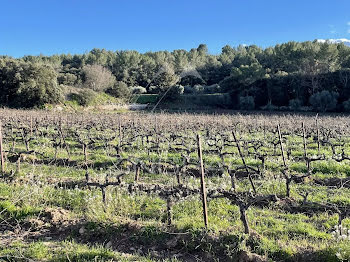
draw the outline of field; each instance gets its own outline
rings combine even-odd
[[[3,162],[0,183],[0,261],[350,261],[350,129],[350,118],[342,116],[286,115],[281,114],[269,115],[226,115],[145,113],[105,114],[62,114],[39,111],[0,110]]]

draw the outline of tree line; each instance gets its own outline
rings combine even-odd
[[[262,49],[256,45],[232,47],[227,45],[223,47],[221,53],[216,55],[209,54],[206,44],[202,44],[188,51],[184,50],[164,51],[140,53],[136,51],[110,51],[103,49],[94,49],[87,53],[79,55],[66,54],[47,56],[26,56],[16,59],[6,56],[0,56],[0,104],[9,107],[27,107],[40,106],[46,103],[57,103],[74,94],[86,99],[98,92],[106,92],[116,97],[128,99],[132,94],[152,93],[156,94],[167,93],[167,99],[175,99],[182,94],[198,94],[229,93],[232,101],[231,108],[244,110],[261,109],[311,110],[320,111],[350,111],[350,47],[340,43],[321,42],[315,41],[289,42]]]

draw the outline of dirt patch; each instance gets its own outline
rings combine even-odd
[[[315,183],[319,185],[331,187],[342,188],[350,188],[350,178],[330,178],[328,179],[315,179],[314,182]]]
[[[71,213],[69,211],[62,208],[47,208],[39,214],[26,219],[22,221],[11,220],[3,221],[4,225],[0,227],[0,245],[8,245],[15,241],[21,241],[25,242],[29,240],[38,239],[48,240],[55,239],[63,239],[67,237],[75,226],[80,220],[72,217]]]
[[[57,188],[71,189],[80,188],[85,188],[87,185],[86,180],[65,180],[67,181],[62,181],[58,182],[55,186]]]
[[[70,213],[69,211],[62,208],[46,208],[44,212],[44,214],[43,218],[52,225],[55,226],[67,226],[74,223],[76,221],[73,219],[71,219]]]
[[[268,259],[254,253],[253,253],[246,251],[241,251],[239,255],[238,261],[241,262],[265,262],[269,261]]]

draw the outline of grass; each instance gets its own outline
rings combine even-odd
[[[250,236],[244,234],[238,206],[233,204],[227,199],[213,199],[208,202],[209,227],[207,232],[203,225],[201,200],[198,195],[175,201],[172,210],[172,225],[167,227],[167,201],[154,194],[137,193],[131,194],[125,188],[111,187],[106,188],[106,204],[102,203],[101,189],[93,187],[89,188],[80,185],[88,171],[91,180],[104,182],[108,173],[112,181],[114,175],[126,172],[123,182],[132,183],[135,175],[132,165],[125,165],[118,170],[113,166],[118,160],[114,146],[119,144],[119,135],[110,142],[111,148],[107,150],[103,147],[88,146],[89,169],[85,170],[81,146],[72,136],[67,139],[70,149],[70,160],[76,164],[70,166],[63,161],[49,163],[42,160],[54,158],[55,150],[50,139],[38,136],[29,146],[43,153],[21,163],[21,171],[16,173],[17,163],[6,162],[7,175],[13,170],[11,179],[5,176],[0,180],[0,233],[20,231],[9,241],[0,235],[0,259],[7,261],[33,260],[44,261],[149,261],[158,260],[171,261],[172,252],[184,255],[180,260],[190,259],[183,254],[209,261],[234,261],[242,250],[265,256],[274,261],[299,261],[310,255],[314,261],[346,261],[350,255],[349,241],[336,241],[331,234],[338,222],[338,215],[327,211],[318,211],[312,214],[295,213],[274,202],[264,206],[251,206],[247,211],[249,224],[254,234]],[[305,191],[309,193],[307,200],[314,204],[326,204],[350,207],[350,189],[316,185],[313,179],[343,178],[350,177],[348,161],[338,163],[332,159],[331,147],[323,146],[321,151],[328,159],[311,163],[312,175],[302,183],[292,183],[290,200],[301,204]],[[182,164],[184,152],[179,150],[174,152],[169,150],[169,141],[165,140],[160,143],[165,152],[147,152],[148,144],[142,145],[140,138],[133,139],[132,130],[125,130],[124,141],[132,141],[133,147],[123,149],[122,156],[140,160],[145,164],[170,162],[178,165]],[[286,190],[282,172],[281,150],[277,147],[275,156],[267,158],[264,177],[253,179],[259,193],[283,196]],[[304,175],[307,169],[304,161],[297,158],[304,155],[301,138],[291,134],[287,137],[286,144],[292,151],[287,162],[294,175]],[[175,174],[154,171],[148,173],[141,171],[139,183],[150,183],[176,186]],[[208,189],[220,188],[231,189],[231,181],[228,173],[205,177]],[[206,167],[218,169],[223,162],[218,154],[207,151],[217,147],[204,144],[204,162]],[[224,151],[236,154],[225,156],[224,163],[233,168],[244,165],[235,146],[227,146]],[[46,226],[59,235],[47,240],[45,236],[32,239],[22,238],[21,233],[29,231],[42,234]],[[251,148],[246,151],[242,142],[245,161],[249,166],[261,168],[261,160],[255,157]],[[119,130],[111,128],[92,129],[88,132],[96,138],[110,136]],[[199,178],[182,176],[183,183],[190,187],[199,188]],[[250,133],[241,131],[240,138],[263,140],[263,132]],[[239,192],[249,191],[251,187],[247,179],[237,180],[237,188]],[[307,155],[317,155],[317,144],[309,138]],[[57,160],[69,158],[67,152],[62,148],[58,150]],[[272,154],[273,149],[267,142],[258,150]],[[118,239],[124,239],[128,246],[121,248],[115,244]],[[26,150],[19,137],[15,150]],[[193,130],[177,131],[188,136],[194,135]],[[343,226],[350,227],[350,218],[343,218]],[[10,140],[5,136],[5,151],[9,150]],[[193,162],[198,156],[194,150],[190,155]],[[154,132],[150,123],[146,130],[141,132]],[[187,140],[183,147],[196,146]],[[56,132],[53,127],[46,131],[51,135]],[[350,147],[347,143],[344,151],[349,152]],[[106,248],[110,240],[114,246]],[[151,141],[157,141],[152,133]],[[82,234],[78,231],[82,228],[86,231]],[[44,226],[38,227],[40,220]],[[53,216],[52,221],[46,218]]]
[[[130,261],[150,262],[155,261],[150,258],[136,255],[130,255],[113,251],[102,246],[96,246],[92,247],[88,245],[80,244],[73,241],[49,242],[41,241],[29,244],[19,243],[14,243],[8,247],[0,247],[0,260],[7,261],[27,261],[29,260],[55,262],[70,262],[74,261],[77,262],[100,261],[111,261],[132,262]],[[166,261],[177,261],[175,260],[163,260]]]
[[[141,104],[155,104],[158,100],[158,94],[140,94],[142,95],[137,95],[136,98],[136,103]]]

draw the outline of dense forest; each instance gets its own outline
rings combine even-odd
[[[321,41],[290,42],[263,49],[255,45],[234,47],[224,46],[220,54],[216,55],[209,54],[206,45],[202,44],[188,51],[181,50],[140,53],[136,51],[108,51],[104,49],[94,49],[87,53],[80,55],[67,54],[47,56],[27,56],[16,59],[6,56],[0,56],[0,104],[7,107],[39,107],[47,103],[52,104],[63,102],[68,98],[78,99],[80,104],[86,104],[90,97],[99,92],[104,92],[126,100],[134,94],[166,94],[166,98],[173,101],[183,94],[209,94],[224,93],[229,94],[232,109],[252,110],[256,109],[279,110],[350,111],[350,47],[343,44],[337,44]]]

